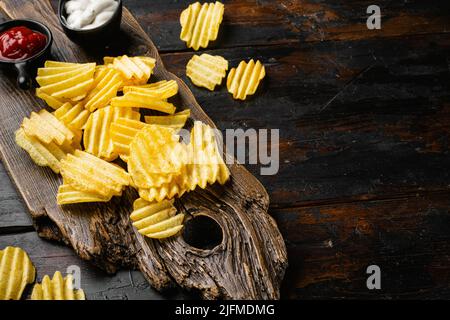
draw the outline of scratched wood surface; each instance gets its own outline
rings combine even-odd
[[[225,1],[226,11],[220,38],[206,52],[225,56],[234,66],[242,59],[257,57],[265,63],[268,75],[261,90],[247,102],[234,102],[224,88],[212,93],[196,88],[184,75],[184,68],[192,54],[179,39],[178,13],[188,5],[187,1],[148,1],[128,0],[126,4],[155,43],[168,70],[185,79],[199,103],[219,128],[280,128],[280,170],[276,176],[259,176],[259,166],[246,166],[267,188],[271,201],[269,213],[274,217],[286,242],[290,264],[283,285],[281,297],[295,299],[338,298],[450,298],[450,157],[449,153],[450,115],[450,3],[443,1],[378,1],[382,11],[382,30],[367,30],[365,10],[373,1]],[[2,179],[0,199],[1,232],[19,236],[30,226],[19,199],[6,179]],[[367,291],[365,270],[370,263],[380,265],[382,272],[382,291]],[[66,264],[64,257],[60,263],[63,268]]]
[[[230,179],[223,186],[216,184],[203,189],[199,188],[176,200],[177,210],[186,214],[184,230],[178,236],[162,241],[145,238],[132,227],[129,217],[133,201],[138,197],[136,191],[130,187],[121,197],[117,197],[106,203],[92,203],[79,205],[59,206],[55,202],[57,186],[62,183],[61,178],[46,168],[36,167],[24,151],[14,143],[14,133],[23,118],[31,112],[42,108],[42,103],[34,95],[34,90],[22,90],[16,87],[14,74],[3,68],[0,86],[0,107],[4,110],[1,118],[0,152],[4,164],[28,208],[38,235],[46,239],[63,242],[73,248],[79,257],[91,262],[108,273],[114,273],[120,268],[138,268],[154,289],[162,290],[176,286],[195,293],[206,299],[279,299],[281,283],[287,266],[287,259],[285,243],[273,218],[267,214],[269,198],[265,189],[241,164],[229,163]],[[100,61],[105,56],[115,56],[125,54],[132,56],[145,55],[157,59],[151,81],[172,80],[177,81],[179,90],[173,101],[179,110],[190,109],[193,120],[199,120],[214,127],[213,123],[199,106],[189,89],[180,79],[166,70],[155,46],[129,11],[124,7],[120,32],[105,45],[101,45],[97,42],[76,44],[69,40],[63,32],[48,0],[35,1],[12,0],[0,2],[0,9],[11,19],[29,18],[46,23],[53,35],[52,60],[77,62]],[[199,240],[209,240],[203,245],[199,245]],[[205,227],[200,221],[209,221]],[[213,236],[217,236],[217,240],[212,243]],[[187,126],[192,126],[192,119]]]

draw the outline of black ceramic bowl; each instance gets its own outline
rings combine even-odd
[[[39,52],[33,56],[22,60],[2,60],[0,57],[0,66],[7,68],[15,68],[18,73],[17,82],[20,88],[24,89],[28,89],[31,85],[32,76],[38,66],[42,65],[50,54],[53,39],[51,31],[46,26],[39,22],[33,20],[23,19],[18,19],[12,20],[0,24],[0,33],[13,27],[24,26],[41,33],[47,37],[47,42],[45,47]]]
[[[117,35],[118,30],[119,32],[122,16],[122,0],[115,0],[118,2],[118,6],[112,17],[106,22],[98,27],[86,30],[77,29],[73,29],[68,26],[66,22],[67,14],[65,10],[65,3],[69,0],[60,0],[58,8],[58,17],[63,29],[70,38],[75,41],[80,42],[101,42],[106,41],[112,37]]]

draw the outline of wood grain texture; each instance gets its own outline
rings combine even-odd
[[[382,11],[382,30],[365,29],[366,9],[372,1],[252,1],[240,0],[226,1],[225,19],[220,33],[224,35],[205,52],[223,55],[235,67],[241,59],[258,58],[266,64],[267,76],[255,96],[244,102],[235,102],[222,86],[212,93],[196,87],[185,76],[185,66],[192,54],[179,39],[179,12],[193,2],[188,0],[126,0],[127,6],[162,52],[161,57],[167,69],[186,81],[199,103],[218,128],[280,128],[280,170],[278,175],[258,177],[270,195],[270,212],[277,222],[288,248],[289,266],[280,297],[301,299],[352,298],[415,299],[450,298],[449,286],[450,258],[447,252],[450,241],[448,226],[450,183],[449,135],[450,73],[448,65],[450,50],[448,1],[377,1]],[[7,233],[13,232],[17,221],[26,221],[25,213],[17,206],[22,200],[3,181],[5,196],[0,204],[0,224]],[[382,291],[368,291],[365,286],[367,264],[381,263],[383,272]],[[248,171],[259,176],[259,165],[247,165]],[[325,19],[331,8],[337,17],[331,20]],[[293,28],[289,20],[302,27]]]
[[[209,49],[284,45],[302,44],[313,42],[336,41],[348,41],[374,39],[396,38],[419,34],[448,33],[450,29],[450,23],[448,16],[450,5],[447,1],[434,1],[432,5],[427,0],[397,1],[383,0],[376,3],[382,10],[382,29],[377,31],[368,30],[366,26],[367,17],[366,10],[369,5],[374,5],[373,1],[367,0],[340,1],[336,0],[327,1],[319,0],[293,0],[285,1],[263,0],[224,0],[225,7],[224,22],[218,39],[209,45]],[[127,0],[127,5],[133,14],[158,46],[160,52],[186,51],[185,44],[179,40],[180,27],[179,22],[179,13],[194,1],[185,0],[179,1],[155,0],[150,1],[134,0]]]
[[[450,260],[450,221],[449,210],[450,204],[448,193],[437,193],[430,195],[419,195],[415,197],[323,205],[324,206],[275,209],[271,211],[279,223],[286,240],[290,259],[290,264],[283,289],[284,297],[292,299],[314,299],[324,297],[336,299],[343,298],[364,299],[441,299],[450,297],[450,270],[447,265]],[[382,270],[382,290],[367,290],[366,283],[367,278],[366,269],[371,264],[377,264]],[[295,230],[302,230],[301,234]]]
[[[80,269],[80,274],[81,286],[85,292],[86,296],[88,300],[129,300],[133,299],[144,300],[150,299],[154,300],[167,299],[184,299],[189,297],[185,294],[173,290],[162,294],[152,288],[140,271],[126,270],[120,270],[114,275],[109,275],[99,269],[92,266],[92,264],[79,258],[72,249],[64,245],[59,245],[54,242],[47,241],[39,237],[35,231],[22,233],[5,235],[0,237],[0,248],[7,246],[18,246],[24,249],[29,255],[36,269],[37,273],[36,278],[40,282],[45,275],[53,275],[55,271],[60,271],[64,274],[69,266],[78,266]],[[29,298],[31,291],[31,286],[25,293],[25,297]]]
[[[279,299],[279,289],[287,263],[286,248],[275,222],[266,212],[269,204],[267,192],[258,181],[241,165],[230,165],[231,181],[224,187],[216,186],[191,193],[181,199],[178,205],[179,210],[187,210],[192,216],[203,215],[212,217],[223,229],[223,243],[211,250],[199,250],[188,246],[180,236],[161,242],[146,239],[134,232],[128,218],[132,202],[137,195],[131,190],[108,204],[76,205],[61,208],[56,205],[55,196],[60,179],[46,169],[36,168],[23,151],[16,147],[13,141],[13,134],[23,117],[42,107],[31,91],[20,91],[15,88],[13,75],[3,71],[0,87],[1,107],[9,112],[2,115],[0,149],[5,164],[31,212],[39,234],[44,237],[63,241],[73,247],[79,256],[94,263],[109,272],[114,272],[120,267],[139,267],[152,286],[158,289],[166,288],[174,282],[184,288],[199,291],[204,298],[249,299]],[[128,11],[124,11],[122,31],[108,47],[92,46],[84,50],[67,39],[60,27],[48,1],[15,1],[0,1],[1,8],[12,18],[26,17],[45,22],[52,30],[54,37],[53,54],[56,59],[66,61],[98,61],[104,55],[126,54],[133,55],[147,55],[157,59],[153,80],[175,79],[180,87],[176,104],[181,109],[190,108],[192,118],[215,126],[197,103],[186,85],[179,79],[165,70],[156,48]]]
[[[220,128],[280,128],[280,169],[277,175],[259,177],[269,191],[272,207],[309,206],[340,202],[404,196],[424,192],[449,191],[449,162],[450,108],[449,92],[450,74],[447,62],[450,54],[450,41],[447,35],[423,36],[419,35],[404,39],[369,40],[360,42],[340,42],[332,45],[312,43],[299,46],[266,46],[206,51],[224,56],[235,66],[242,57],[255,57],[263,61],[270,76],[252,99],[242,103],[234,101],[223,86],[212,95],[205,90],[195,87],[186,77],[182,76],[206,111]],[[185,52],[162,55],[172,72],[182,75],[190,54]],[[259,174],[259,166],[247,166],[252,173]]]
[[[18,195],[2,164],[0,167],[0,182],[1,180],[0,189],[0,235],[14,232],[29,231],[32,229],[32,222],[31,217],[27,214],[25,214],[25,207],[22,202],[22,199]]]

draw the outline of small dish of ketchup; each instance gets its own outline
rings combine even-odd
[[[19,87],[26,89],[30,87],[32,78],[38,66],[44,62],[50,52],[52,41],[52,35],[50,31],[46,26],[39,22],[31,20],[11,20],[4,23],[0,24],[0,66],[9,67],[13,67],[17,70],[18,74],[17,80]]]
[[[33,56],[42,50],[47,43],[47,37],[43,34],[37,31],[35,31],[25,26],[16,26],[0,33],[0,59],[5,60],[23,60]]]

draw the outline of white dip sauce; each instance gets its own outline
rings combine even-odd
[[[105,23],[111,19],[118,6],[118,2],[114,0],[73,0],[65,2],[65,10],[67,15],[66,20],[68,26],[72,29],[79,29],[84,30],[98,27]]]

